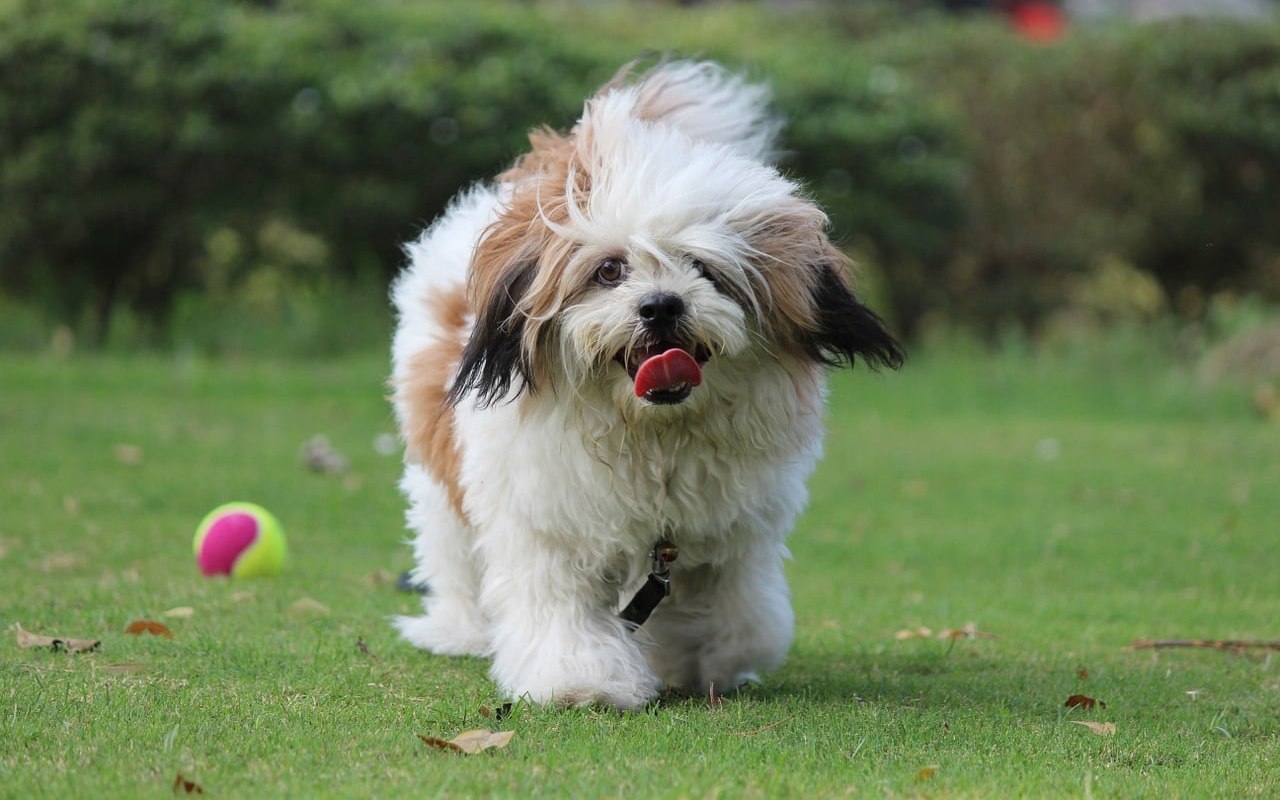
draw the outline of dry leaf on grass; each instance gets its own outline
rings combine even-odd
[[[1075,708],[1079,707],[1088,710],[1093,709],[1096,705],[1104,709],[1108,706],[1106,703],[1095,698],[1080,694],[1072,694],[1064,703],[1064,707],[1071,708]]]
[[[238,591],[232,594],[231,598],[233,602],[243,602],[253,600],[256,596],[255,592],[245,590],[247,591]]]
[[[1251,649],[1280,650],[1280,641],[1272,640],[1216,640],[1184,639],[1162,640],[1139,639],[1133,641],[1129,646],[1134,649],[1155,649],[1190,648],[1215,649],[1239,654]]]
[[[975,622],[970,622],[960,629],[944,629],[938,632],[937,638],[954,640],[963,639],[991,639],[998,638],[996,635],[986,632],[978,630]]]
[[[481,716],[499,721],[510,715],[512,708],[512,702],[506,702],[496,709],[492,709],[483,705],[478,709]]]
[[[128,625],[125,630],[125,634],[136,635],[140,635],[146,633],[167,638],[174,638],[174,633],[166,626],[161,623],[151,620],[135,620]]]
[[[1088,670],[1083,668],[1079,668],[1077,674],[1079,679],[1083,680],[1087,680],[1089,676]]]
[[[198,784],[185,778],[181,773],[177,773],[171,789],[175,795],[181,793],[190,794],[204,794],[203,788]]]
[[[971,622],[959,629],[945,628],[935,634],[933,630],[926,626],[922,626],[912,629],[904,629],[897,631],[894,635],[895,640],[925,639],[934,638],[948,640],[971,639],[994,639],[999,637],[993,634],[978,630],[975,623]]]
[[[188,606],[179,606],[162,612],[162,616],[168,618],[189,618],[193,616],[195,612],[195,608]]]
[[[925,626],[920,626],[915,629],[903,629],[895,633],[895,639],[901,641],[916,638],[931,638],[933,634],[932,630]]]
[[[916,773],[916,782],[922,782],[930,780],[936,775],[937,765],[930,765],[922,768]]]
[[[451,740],[444,740],[439,738],[418,734],[419,738],[430,747],[468,754],[476,754],[489,749],[499,749],[504,748],[510,743],[515,731],[500,731],[496,732],[480,729],[475,729],[461,732]]]
[[[89,652],[97,649],[102,642],[98,640],[44,636],[28,632],[19,625],[14,625],[17,643],[20,648],[49,647],[56,651],[64,650],[71,653]]]
[[[1111,736],[1115,734],[1116,730],[1115,724],[1110,722],[1083,721],[1079,720],[1071,720],[1072,723],[1085,727],[1095,734],[1102,736]]]

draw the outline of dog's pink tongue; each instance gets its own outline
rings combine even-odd
[[[654,389],[666,389],[682,383],[698,386],[701,382],[701,369],[695,358],[684,350],[673,348],[645,360],[638,369],[635,378],[635,395],[640,398]]]

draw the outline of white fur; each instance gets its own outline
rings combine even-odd
[[[767,164],[777,126],[764,111],[765,91],[710,65],[679,62],[656,71],[638,85],[612,89],[590,101],[577,130],[590,133],[591,192],[561,232],[579,242],[578,259],[625,252],[631,272],[617,289],[601,289],[557,315],[552,386],[484,407],[464,396],[454,412],[467,524],[449,508],[445,491],[420,464],[408,463],[404,478],[419,578],[431,586],[423,616],[396,620],[407,641],[437,653],[490,655],[493,677],[504,693],[541,702],[638,707],[667,684],[704,694],[711,684],[725,692],[782,662],[791,643],[794,619],[782,570],[786,537],[806,500],[805,482],[821,453],[823,376],[814,362],[780,354],[760,333],[757,308],[744,308],[719,292],[691,265],[696,256],[716,265],[727,279],[765,304],[758,263],[745,234],[794,197],[797,187]],[[504,187],[473,187],[408,250],[412,262],[394,288],[399,321],[393,348],[394,378],[404,378],[413,356],[440,334],[424,298],[463,281],[476,244],[501,207]],[[678,293],[686,300],[695,336],[715,353],[705,366],[703,384],[679,406],[650,406],[635,398],[630,378],[611,358],[634,338],[636,299],[656,289]],[[672,573],[673,595],[635,632],[615,616],[647,575],[649,549],[668,530],[680,548]],[[401,422],[411,411],[398,400]]]

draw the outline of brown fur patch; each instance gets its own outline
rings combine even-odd
[[[766,324],[772,341],[793,345],[818,324],[814,292],[819,268],[830,264],[846,282],[849,259],[829,242],[825,232],[827,217],[814,203],[793,197],[788,208],[783,208],[767,223],[747,233],[747,239],[758,252],[764,254],[757,265],[767,285],[763,300],[766,306]]]
[[[829,366],[853,365],[857,359],[872,366],[898,367],[903,363],[904,353],[881,319],[854,296],[850,285],[851,260],[831,243],[826,233],[826,216],[816,205],[802,198],[794,198],[748,237],[756,249],[770,262],[757,264],[768,288],[767,336],[798,356],[803,355]]]
[[[405,433],[409,456],[427,467],[430,474],[446,488],[451,508],[465,521],[466,517],[463,507],[463,492],[460,482],[460,451],[457,445],[454,423],[454,409],[446,400],[448,386],[464,347],[464,335],[468,306],[464,289],[459,286],[451,290],[430,296],[426,301],[442,332],[438,339],[411,357],[406,376],[395,386],[397,398],[407,409]]]
[[[539,355],[552,318],[576,292],[574,282],[565,280],[565,271],[577,245],[555,233],[552,227],[569,223],[569,204],[578,202],[590,191],[590,176],[581,156],[584,133],[578,129],[566,136],[547,129],[537,129],[528,136],[533,150],[519,158],[513,167],[500,175],[498,181],[512,185],[512,196],[482,237],[473,256],[468,287],[469,300],[476,309],[499,308],[508,299],[501,296],[514,282],[512,273],[528,271],[527,291],[515,300],[515,313],[520,316],[523,352],[536,383],[547,379],[547,370]]]

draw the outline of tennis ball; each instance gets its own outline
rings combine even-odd
[[[230,575],[236,577],[275,576],[282,572],[286,554],[286,543],[280,523],[269,511],[254,503],[234,502],[219,506],[207,514],[199,525],[193,543],[197,564],[204,575]]]

